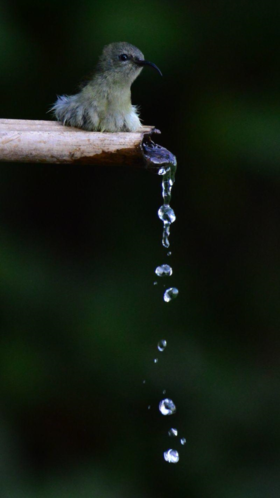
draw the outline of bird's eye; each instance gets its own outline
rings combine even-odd
[[[128,60],[129,58],[127,54],[122,54],[119,56],[119,60],[124,61]]]

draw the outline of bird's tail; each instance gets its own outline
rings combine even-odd
[[[73,111],[73,105],[71,105],[71,97],[70,97],[66,95],[61,95],[63,96],[58,96],[57,100],[54,104],[50,109],[49,112],[52,112],[57,120],[61,122],[64,126],[71,118],[71,113],[72,115],[71,109],[71,107]]]

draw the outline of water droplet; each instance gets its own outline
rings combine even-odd
[[[158,363],[158,358],[155,358],[154,361],[154,363]]]
[[[166,175],[164,179],[163,177],[162,184],[162,197],[164,201],[164,204],[168,205],[170,203],[171,199],[172,189],[173,185],[173,181],[170,177],[170,175]]]
[[[174,428],[172,428],[168,431],[168,435],[172,437],[177,437],[178,433],[178,430]]]
[[[186,439],[185,438],[181,438],[180,441],[181,444],[184,445],[186,444]]]
[[[178,289],[174,287],[175,288],[170,288],[165,291],[164,294],[163,298],[165,302],[169,302],[174,299],[178,296],[179,291]]]
[[[163,352],[167,345],[167,341],[165,340],[160,340],[157,345],[157,349],[161,352]]]
[[[164,202],[164,204],[170,204],[172,191],[172,188],[175,181],[176,165],[177,167],[176,161],[172,164],[167,164],[163,167],[165,171],[161,172],[163,176],[162,181],[162,195]]]
[[[169,258],[172,254],[172,252],[170,250],[168,253],[167,251],[167,256],[169,256]]]
[[[162,176],[162,190],[163,206],[159,207],[158,214],[159,218],[163,221],[162,245],[167,248],[171,244],[169,243],[170,229],[170,225],[177,219],[173,210],[170,206],[173,184],[174,186],[177,163],[175,158],[171,162],[164,165],[159,168],[158,174]]]
[[[176,450],[170,449],[168,451],[164,452],[164,459],[169,463],[177,463],[179,460],[179,454]]]
[[[162,393],[165,394],[166,394],[166,390],[163,390]]]
[[[164,166],[160,168],[157,173],[158,175],[163,176],[167,173],[170,172],[170,168],[171,170],[170,166],[166,167],[167,166]]]
[[[170,226],[169,224],[167,225],[168,224],[164,225],[162,237],[162,245],[167,248],[170,246],[169,238],[170,234]]]
[[[153,284],[154,286],[159,284],[158,283],[156,280]]]
[[[167,204],[166,206],[165,204],[161,206],[158,211],[158,217],[162,220],[164,224],[168,224],[169,225],[175,221],[176,219],[175,213],[174,212],[172,208]]]
[[[171,276],[173,272],[172,268],[167,264],[163,264],[163,265],[157,267],[155,270],[156,275],[159,277]]]
[[[158,212],[158,216],[163,222],[163,224],[162,245],[165,247],[169,247],[170,226],[176,219],[175,213],[169,204],[164,204],[159,208]]]
[[[151,409],[151,405],[149,405],[148,408],[149,411]]]
[[[171,399],[170,399],[167,398],[159,402],[159,410],[164,416],[167,415],[171,415],[175,413],[176,411],[176,407],[174,403]]]
[[[143,384],[146,384],[146,380],[143,380]]]

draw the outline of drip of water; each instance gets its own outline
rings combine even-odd
[[[149,135],[144,137],[142,148],[146,160],[147,166],[150,171],[156,171],[156,173],[162,177],[162,189],[163,205],[159,212],[159,216],[162,220],[164,224],[162,242],[165,247],[169,247],[170,224],[175,220],[175,216],[174,212],[170,207],[172,188],[174,184],[177,165],[176,157],[173,154],[163,147],[153,142]],[[163,207],[167,207],[171,210],[170,214],[173,213],[171,222],[169,219],[163,219],[160,214]],[[154,133],[158,132],[158,130],[154,130]]]
[[[165,248],[169,248],[170,244],[169,240],[171,224],[175,222],[176,218],[174,211],[170,205],[171,201],[172,190],[175,180],[175,176],[177,165],[175,156],[162,147],[154,143],[149,135],[143,142],[143,149],[146,159],[148,168],[157,172],[161,179],[163,204],[158,210],[158,218],[163,222],[162,244]],[[165,398],[159,402],[159,410],[162,415],[173,415],[176,411],[176,407],[174,403],[171,399]],[[179,454],[177,450],[170,449],[164,452],[164,460],[170,463],[177,463],[179,460]],[[156,268],[155,272],[158,277],[163,277],[172,276],[173,270],[169,265],[165,264]],[[179,290],[173,286],[164,291],[163,298],[165,302],[169,302],[178,296]],[[157,346],[158,351],[163,352],[167,344],[167,340],[160,340]],[[178,430],[172,427],[168,432],[169,436],[177,437]],[[153,362],[157,363],[159,359],[155,358]],[[171,250],[166,254],[171,257]],[[166,395],[166,390],[163,390],[163,395]],[[181,438],[181,444],[185,444],[183,441]]]
[[[162,277],[171,276],[173,272],[172,268],[167,264],[162,264],[164,265],[158,266],[155,270],[155,272],[158,277]]]
[[[169,163],[165,164],[158,170],[158,174],[162,177],[162,191],[163,205],[159,208],[158,213],[158,217],[163,222],[163,226],[162,245],[167,248],[168,248],[170,244],[169,240],[170,232],[170,227],[172,223],[177,219],[173,210],[170,206],[172,190],[175,180],[175,176],[177,165],[176,158],[173,156]]]
[[[164,202],[164,204],[170,204],[171,199],[172,189],[173,186],[175,181],[175,177],[177,166],[177,162],[175,157],[173,157],[170,163],[168,163],[162,166],[159,171],[162,177],[163,177],[162,182],[162,195]]]
[[[177,437],[178,435],[178,430],[176,428],[172,428],[168,431],[168,435],[171,437]]]
[[[176,220],[176,217],[174,211],[170,206],[169,204],[164,204],[159,208],[158,212],[158,216],[163,222],[163,226],[162,245],[167,248],[168,248],[170,244],[169,240],[170,232],[170,227],[172,223]]]
[[[164,167],[162,167],[159,169],[157,174],[161,176],[165,175],[167,171],[167,169],[170,170],[170,168],[166,167],[162,166]]]
[[[186,443],[186,439],[185,438],[181,438],[180,441],[181,445],[185,445]]]
[[[159,402],[159,411],[165,416],[174,414],[176,411],[176,407],[174,403],[171,399],[170,399],[167,398]]]
[[[178,451],[172,449],[168,449],[170,450],[164,452],[164,459],[169,463],[177,463],[179,460],[179,455]]]
[[[161,352],[163,352],[165,349],[167,345],[167,341],[165,340],[160,340],[157,345],[157,349]]]
[[[177,288],[173,287],[168,289],[164,292],[164,293],[163,297],[164,301],[168,303],[169,302],[177,297],[179,293],[179,290]]]
[[[165,396],[166,393],[166,390],[165,388],[162,392]]]

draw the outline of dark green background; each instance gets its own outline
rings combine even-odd
[[[6,118],[51,119],[46,113],[58,94],[74,94],[81,79],[91,72],[105,43],[125,40],[138,46],[163,71],[164,77],[146,68],[133,86],[133,102],[139,104],[144,123],[156,125],[163,132],[158,141],[178,156],[178,170],[172,203],[178,218],[171,231],[171,258],[161,246],[161,226],[156,214],[161,202],[160,178],[145,171],[122,168],[42,165],[2,164],[0,188],[0,271],[1,299],[0,388],[0,485],[3,498],[244,498],[278,498],[280,494],[279,355],[280,299],[280,82],[279,1],[189,1],[139,0],[67,1],[2,1],[0,8],[0,116]],[[162,301],[162,282],[153,287],[155,266],[169,261],[175,271],[170,281],[181,290],[177,300],[167,305]],[[180,463],[172,466],[163,461],[163,450],[181,445],[167,437],[167,429],[174,425],[188,441],[180,450]],[[164,388],[179,408],[175,417],[162,417],[156,409]],[[169,345],[154,366],[157,341],[165,337]]]

